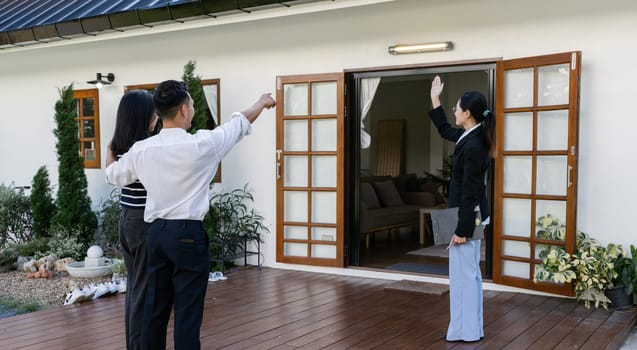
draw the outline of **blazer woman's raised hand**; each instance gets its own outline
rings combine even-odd
[[[433,109],[437,108],[441,105],[440,100],[440,96],[444,88],[444,83],[442,83],[440,77],[436,75],[432,82],[431,90],[430,95],[431,95],[432,105]]]

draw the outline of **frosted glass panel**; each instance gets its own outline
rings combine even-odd
[[[531,219],[531,200],[523,199],[503,198],[503,212],[502,216],[503,222],[503,234],[505,235],[525,237],[530,237]]]
[[[312,192],[312,223],[327,223],[336,224],[336,192]]]
[[[502,262],[502,274],[506,276],[518,277],[521,278],[528,279],[530,278],[529,274],[530,264],[521,262],[504,260]]]
[[[308,230],[307,232],[307,227],[303,226],[284,226],[284,239],[298,239],[307,240],[308,236],[307,237]]]
[[[324,82],[320,83],[312,83],[312,115],[316,115],[335,114],[337,113],[337,86],[336,82]]]
[[[284,191],[284,221],[303,222],[307,222],[307,192],[303,191]]]
[[[540,255],[540,254],[542,251],[550,249],[552,247],[559,248],[563,248],[561,249],[565,248],[560,246],[556,246],[541,244],[536,244],[535,247],[535,252],[534,257],[541,260]]]
[[[568,146],[568,110],[558,110],[554,111],[538,112],[538,121],[537,150],[567,150]]]
[[[317,119],[312,121],[312,151],[337,151],[337,123],[336,119]]]
[[[568,104],[569,100],[569,63],[556,65],[546,66],[538,68],[538,105],[541,106],[549,105]]]
[[[538,156],[537,159],[536,192],[537,194],[558,195],[566,195],[567,169],[567,156]]]
[[[312,187],[336,187],[336,179],[337,175],[336,166],[336,156],[312,156]]]
[[[564,241],[566,229],[565,225],[566,221],[566,201],[540,200],[536,201],[536,237],[546,239],[550,239]]]
[[[284,256],[290,256],[307,257],[307,244],[303,243],[284,243]]]
[[[332,227],[313,227],[312,230],[312,240],[332,241],[336,241],[336,229]]]
[[[291,187],[307,187],[308,181],[308,161],[307,156],[284,156],[284,186]]]
[[[285,120],[284,123],[284,151],[308,151],[308,137],[307,120]]]
[[[311,247],[311,257],[318,258],[328,258],[332,259],[336,258],[336,246],[332,245],[325,245],[313,244]]]
[[[307,83],[301,84],[286,84],[284,87],[284,116],[304,116],[308,115],[308,92]]]
[[[525,258],[530,258],[531,249],[530,248],[530,243],[526,242],[515,241],[507,240],[503,240],[502,243],[503,244],[502,249],[502,254],[506,256],[511,256]]]
[[[528,156],[504,156],[504,183],[503,188],[505,193],[531,194],[532,157]]]
[[[504,115],[504,150],[507,151],[523,150],[527,151],[533,149],[533,117],[532,113],[508,113]]]
[[[505,71],[505,108],[522,107],[528,107],[533,105],[533,68],[523,68],[525,69],[520,69]]]

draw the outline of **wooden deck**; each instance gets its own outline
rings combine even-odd
[[[573,300],[515,293],[484,291],[485,336],[482,341],[473,343],[446,343],[444,339],[448,318],[448,295],[438,296],[385,291],[383,287],[392,281],[265,268],[260,270],[253,268],[231,273],[228,280],[209,284],[201,335],[202,349],[451,349],[618,349],[637,320],[637,308],[616,312],[586,308]],[[123,294],[89,302],[7,318],[0,320],[0,349],[124,349]],[[172,347],[172,340],[170,335],[167,343]]]

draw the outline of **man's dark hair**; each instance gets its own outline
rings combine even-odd
[[[165,119],[171,119],[176,115],[180,105],[187,102],[189,98],[189,94],[187,85],[180,81],[168,80],[160,83],[156,88],[154,92],[154,100],[156,111],[160,118]]]

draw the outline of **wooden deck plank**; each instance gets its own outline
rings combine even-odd
[[[474,343],[448,343],[444,339],[449,319],[448,296],[409,294],[383,290],[393,281],[266,268],[260,269],[252,268],[229,273],[229,280],[209,283],[201,332],[203,349],[405,349],[565,349],[569,348],[592,349],[618,349],[637,321],[637,307],[622,311],[589,310],[572,299],[493,291],[484,291],[485,339]],[[49,350],[124,349],[124,294],[89,302],[0,319],[0,349],[45,349]],[[167,348],[173,349],[172,336],[173,322],[171,318],[168,331]]]

